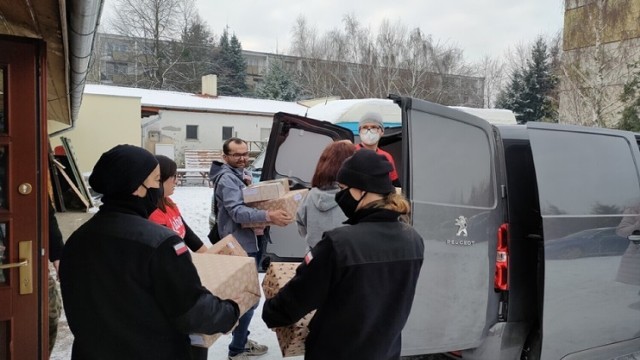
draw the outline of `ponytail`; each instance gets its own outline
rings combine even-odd
[[[382,208],[390,210],[397,212],[401,214],[400,221],[407,223],[409,222],[409,217],[411,206],[408,200],[402,195],[394,192],[395,193],[390,193],[382,198],[382,199],[371,202],[366,207],[378,208]]]

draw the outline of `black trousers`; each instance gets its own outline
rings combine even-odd
[[[207,360],[208,354],[208,348],[196,346],[190,346],[190,350],[191,358],[193,360]]]

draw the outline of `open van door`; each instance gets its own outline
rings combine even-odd
[[[291,181],[291,189],[309,188],[317,163],[322,152],[327,145],[336,140],[354,140],[352,131],[325,121],[320,121],[285,113],[275,113],[272,128],[266,151],[261,177],[263,181],[287,176]],[[300,259],[305,256],[307,245],[305,241],[298,233],[297,226],[295,222],[285,227],[271,226],[270,231],[271,243],[267,244],[265,254],[273,260]]]
[[[527,126],[536,173],[540,209],[543,225],[544,275],[541,359],[614,358],[639,350],[640,342],[640,241],[634,243],[630,230],[625,233],[620,225],[627,219],[635,223],[640,216],[640,178],[638,168],[640,156],[635,136],[628,132],[597,128],[588,128],[529,122]],[[575,330],[567,331],[567,323]]]
[[[494,270],[497,232],[505,218],[501,189],[502,179],[493,128],[488,122],[472,115],[440,105],[409,98],[396,98],[402,109],[403,131],[403,191],[412,202],[412,224],[425,241],[424,260],[411,313],[402,335],[402,355],[437,353],[478,347],[487,335],[489,327],[498,321],[499,295],[494,289]]]

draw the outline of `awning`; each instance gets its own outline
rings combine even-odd
[[[78,114],[95,36],[103,5],[104,0],[0,0],[0,34],[41,39],[46,42],[47,50],[47,119],[73,126]]]

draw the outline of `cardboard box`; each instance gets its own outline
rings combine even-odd
[[[231,233],[223,238],[218,242],[210,247],[207,251],[207,253],[223,255],[244,256],[249,256]]]
[[[288,178],[279,178],[281,179],[265,181],[250,185],[243,189],[243,199],[245,203],[252,203],[280,198],[289,191],[289,183]]]
[[[305,340],[308,334],[308,325],[316,311],[312,311],[294,324],[286,327],[279,327],[274,329],[281,349],[282,356],[286,357],[304,355],[305,345]],[[272,262],[263,279],[262,286],[266,298],[268,299],[276,295],[279,290],[295,275],[295,272],[300,263],[294,263]]]
[[[223,299],[234,299],[239,300],[240,315],[245,313],[252,307],[258,303],[261,296],[260,288],[255,260],[253,257],[249,257],[222,255],[206,253],[203,254],[195,253],[192,256],[193,262],[197,270],[202,283],[205,287],[215,295]],[[190,338],[200,340],[199,346],[206,347],[210,347],[221,334],[212,334],[214,335],[198,334],[192,334]]]
[[[293,218],[295,218],[297,210],[300,204],[309,191],[308,189],[302,189],[300,190],[293,190],[288,192],[281,197],[277,199],[270,200],[247,204],[249,206],[257,209],[266,210],[284,210]],[[265,222],[260,222],[258,223],[248,223],[241,225],[244,227],[264,227],[272,224]]]
[[[272,180],[268,180],[260,182],[261,183],[281,183],[286,193],[287,192],[291,189],[290,188],[289,178],[285,177],[281,177],[283,178],[280,178]]]

